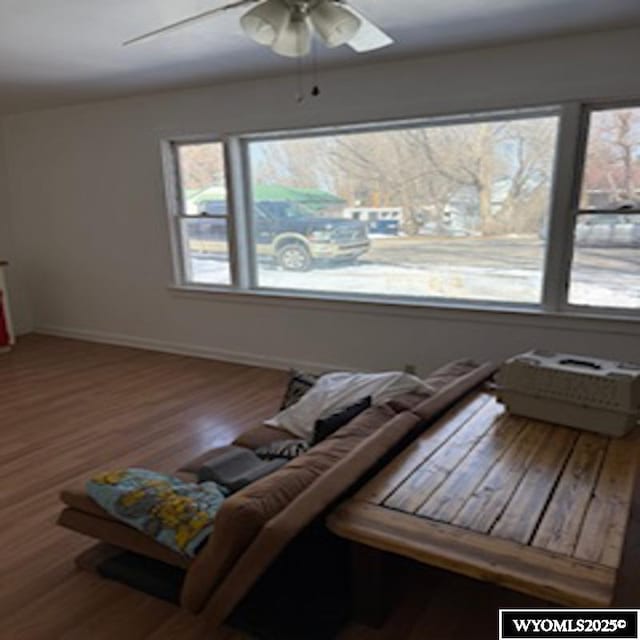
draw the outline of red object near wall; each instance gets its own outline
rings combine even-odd
[[[4,309],[3,293],[4,292],[0,291],[0,348],[5,347],[10,345],[10,338],[7,325],[7,322]]]

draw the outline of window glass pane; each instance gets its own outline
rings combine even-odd
[[[537,303],[541,298],[545,237],[558,117],[552,116],[420,127],[256,142],[249,144],[252,167],[255,236],[259,287],[424,298],[431,297],[474,300]]]
[[[180,187],[180,230],[185,264],[184,269],[186,280],[194,283],[224,285],[231,284],[228,235],[228,212],[225,181],[225,168],[223,144],[218,142],[213,143],[181,144],[177,146],[177,157],[179,165]]]
[[[575,247],[569,298],[571,304],[603,307],[640,308],[640,215],[594,214],[586,214],[578,216],[578,222],[576,226]]]
[[[586,160],[581,199],[581,208],[606,210],[615,209],[624,206],[640,208],[640,107],[631,108],[595,111],[591,115]]]

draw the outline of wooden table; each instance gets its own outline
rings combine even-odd
[[[479,392],[467,398],[431,427],[395,460],[329,517],[328,524],[333,532],[356,543],[517,590],[553,602],[574,606],[607,606],[611,603],[628,521],[638,455],[638,429],[621,440],[510,415],[489,393]]]

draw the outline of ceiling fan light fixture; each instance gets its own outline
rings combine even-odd
[[[312,34],[307,18],[303,15],[295,15],[290,18],[288,22],[279,32],[276,39],[271,48],[277,54],[291,58],[303,57],[309,54],[311,50]]]
[[[346,0],[227,0],[226,4],[177,21],[125,41],[122,46],[135,44],[208,20],[214,15],[250,5],[255,6],[240,18],[241,25],[247,36],[259,44],[270,47],[278,54],[291,57],[303,57],[311,51],[312,28],[327,47],[335,47],[346,44],[358,53],[364,53],[388,46],[393,43],[393,39],[355,9],[345,5]]]
[[[267,46],[272,46],[276,41],[280,32],[287,26],[290,16],[290,11],[287,5],[280,0],[267,0],[249,11],[240,18],[241,25],[245,33],[253,40],[259,44]]]
[[[325,44],[331,48],[340,46],[349,42],[358,32],[362,24],[361,19],[346,8],[330,0],[319,3],[311,12],[310,17],[316,31]]]

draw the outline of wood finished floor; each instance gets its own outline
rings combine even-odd
[[[286,376],[283,372],[34,335],[25,337],[10,355],[0,357],[0,638],[4,640],[170,640],[246,640],[246,636],[230,629],[208,630],[203,621],[168,604],[76,569],[72,558],[93,544],[79,535],[54,525],[60,507],[57,496],[61,487],[84,480],[89,473],[99,469],[135,465],[170,471],[208,448],[224,444],[276,411]],[[496,638],[497,607],[530,605],[533,601],[517,594],[444,573],[417,568],[398,561],[394,609],[385,627],[377,631],[352,623],[340,634],[340,640],[476,640]]]

